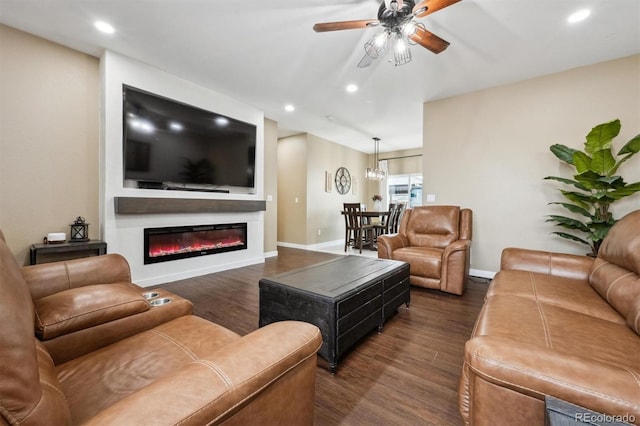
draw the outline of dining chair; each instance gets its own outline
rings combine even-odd
[[[390,203],[388,207],[388,214],[380,217],[380,222],[374,225],[376,240],[379,235],[388,234],[391,232],[391,227],[396,208],[397,208],[395,203]]]
[[[390,232],[388,232],[393,234],[398,233],[399,224],[402,216],[404,212],[406,205],[405,203],[398,203],[394,212],[394,215],[390,223]]]
[[[347,251],[347,247],[351,245],[351,246],[359,248],[361,254],[363,244],[372,246],[373,242],[374,226],[370,224],[366,223],[362,215],[362,208],[360,203],[343,203],[343,212],[345,219],[345,252]]]

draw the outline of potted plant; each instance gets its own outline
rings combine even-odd
[[[613,156],[612,141],[619,133],[621,126],[620,120],[615,120],[595,126],[586,137],[584,152],[557,143],[550,147],[551,152],[560,160],[575,168],[573,179],[551,176],[543,178],[557,181],[572,188],[559,190],[567,201],[549,203],[560,205],[581,218],[579,219],[558,215],[548,215],[547,222],[555,222],[557,226],[587,235],[581,237],[571,233],[557,231],[552,234],[587,245],[591,248],[590,256],[597,256],[600,244],[616,221],[609,210],[611,205],[616,201],[640,191],[640,182],[628,184],[617,173],[619,166],[640,151],[640,133],[629,141]]]

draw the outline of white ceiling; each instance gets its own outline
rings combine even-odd
[[[364,53],[363,44],[377,30],[371,29],[316,33],[311,29],[314,23],[320,22],[376,18],[379,1],[370,0],[44,0],[0,0],[0,22],[95,56],[108,49],[133,58],[235,98],[263,110],[266,116],[278,122],[282,135],[307,132],[365,152],[373,152],[372,136],[381,137],[380,151],[422,147],[422,106],[423,102],[640,53],[640,0],[465,0],[420,19],[428,30],[452,43],[446,51],[436,55],[418,46],[412,47],[413,62],[396,68],[385,59],[363,69],[355,67]],[[582,7],[593,10],[588,20],[570,26],[567,16]],[[106,20],[117,29],[114,35],[103,35],[93,28],[94,20]],[[344,86],[354,82],[360,89],[354,93],[347,93]],[[290,113],[283,110],[286,103],[295,104],[296,110]]]

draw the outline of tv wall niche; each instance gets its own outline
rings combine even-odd
[[[123,85],[123,149],[125,186],[134,186],[149,189],[215,192],[232,192],[255,193],[255,174],[257,130],[255,125],[142,90],[128,85]]]

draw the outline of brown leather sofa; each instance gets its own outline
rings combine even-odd
[[[120,255],[108,255],[20,268],[0,233],[0,425],[57,425],[226,424],[313,424],[315,391],[316,355],[322,340],[319,330],[313,325],[291,321],[272,324],[243,336],[191,314],[191,302],[163,290],[153,290],[157,295],[149,300],[142,295],[150,290],[132,284],[127,263]],[[169,303],[154,307],[153,300],[170,299]]]
[[[612,228],[602,244],[597,258],[513,248],[503,250],[500,270],[490,285],[485,302],[470,339],[466,344],[459,391],[459,407],[466,425],[543,425],[545,420],[545,396],[550,396],[585,408],[640,424],[640,209],[625,216]]]
[[[378,258],[403,261],[410,264],[410,283],[415,286],[434,289],[459,295],[463,293],[469,272],[471,239],[472,235],[472,211],[455,206],[419,206],[405,211],[397,234],[378,236]]]

